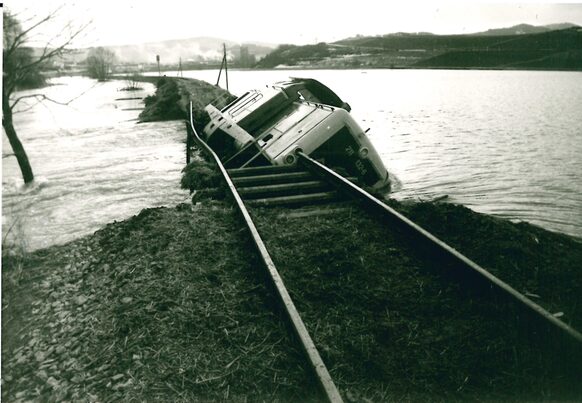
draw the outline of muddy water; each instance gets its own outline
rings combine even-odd
[[[122,80],[99,84],[86,78],[61,78],[52,86],[42,90],[47,96],[64,103],[82,94],[68,106],[46,103],[35,105],[30,102],[21,106],[21,110],[32,106],[31,111],[15,114],[14,123],[29,156],[36,178],[32,186],[24,186],[14,157],[3,158],[2,187],[2,208],[3,236],[25,245],[30,250],[63,243],[93,232],[109,222],[125,219],[148,207],[176,204],[187,199],[188,193],[179,189],[180,171],[185,163],[184,126],[183,122],[164,122],[137,124],[136,119],[143,104],[140,99],[155,91],[151,84],[142,83],[143,90],[132,92],[119,91],[125,84]],[[11,152],[10,146],[3,134],[3,155]],[[140,98],[136,100],[115,100],[120,98]]]
[[[290,77],[309,77],[321,80],[352,106],[352,113],[364,129],[370,128],[369,134],[390,172],[396,176],[398,183],[392,196],[403,199],[428,200],[448,194],[450,201],[465,205],[477,211],[530,222],[551,230],[582,237],[582,98],[582,72],[512,71],[382,70],[363,70],[229,71],[230,90],[236,94]],[[217,71],[183,72],[185,76],[216,82]]]
[[[579,112],[582,102],[582,74],[566,72],[375,70],[318,71],[229,71],[231,92],[239,95],[248,89],[293,76],[308,76],[321,80],[352,105],[354,116],[368,133],[390,171],[398,179],[394,196],[403,199],[427,199],[448,195],[449,199],[478,211],[530,222],[549,229],[582,237],[582,119]],[[141,100],[115,100],[126,97],[144,98],[154,87],[146,83],[142,92],[119,92],[125,84],[121,81],[98,84],[86,78],[63,78],[42,91],[61,102],[84,94],[67,106],[47,103],[36,105],[28,112],[15,115],[15,125],[29,155],[36,177],[33,186],[23,186],[14,157],[2,158],[2,209],[3,235],[25,243],[30,250],[62,243],[93,232],[108,222],[125,219],[147,207],[175,204],[187,199],[188,194],[177,187],[184,162],[184,124],[177,122],[135,124]],[[196,71],[184,75],[216,82],[216,71]],[[10,147],[3,135],[3,154],[11,153]]]

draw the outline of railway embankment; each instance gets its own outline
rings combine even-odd
[[[156,94],[146,97],[144,101],[145,107],[139,117],[140,122],[171,120],[178,119],[186,119],[188,115],[187,110],[191,101],[193,104],[193,109],[198,122],[203,125],[206,118],[204,111],[204,107],[212,102],[226,104],[234,99],[234,96],[221,88],[199,80],[170,77],[164,76],[154,81],[156,85]],[[147,81],[152,81],[151,76],[142,78]]]
[[[168,208],[147,209],[124,221],[109,224],[94,234],[67,244],[21,255],[3,249],[2,276],[2,400],[9,401],[130,401],[134,400],[193,401],[317,401],[317,391],[296,344],[282,321],[249,239],[209,162],[197,157],[186,170],[181,186],[195,190],[194,203]],[[380,224],[373,214],[346,201],[325,209],[318,207],[297,210],[281,208],[256,209],[252,212],[289,290],[345,401],[557,400],[581,398],[582,388],[575,376],[552,358],[554,352],[540,340],[532,340],[506,304],[466,290],[462,285],[442,275],[434,265],[394,230]],[[458,205],[439,203],[403,204],[390,200],[392,206],[578,329],[582,328],[582,241],[571,237],[477,213]],[[215,99],[199,81],[166,79],[177,86],[159,91],[143,113],[142,119],[168,119],[168,109],[180,119],[187,99],[198,99],[201,106]]]
[[[255,211],[255,218],[284,280],[340,389],[375,401],[398,400],[498,400],[576,399],[582,392],[576,384],[576,372],[568,373],[553,340],[531,339],[527,323],[520,323],[519,314],[512,305],[486,295],[475,294],[468,286],[444,275],[442,265],[419,253],[415,244],[408,241],[405,234],[381,223],[375,215],[349,203],[335,206],[326,212],[316,208],[300,211],[270,208]],[[516,225],[474,213],[460,206],[425,203],[405,206],[392,202],[393,206],[414,220],[438,230],[443,221],[452,221],[451,226],[439,231],[443,239],[484,265],[501,278],[553,312],[560,312],[575,324],[579,324],[580,273],[576,273],[582,249],[579,243],[528,225]],[[531,245],[541,245],[537,251],[532,253]],[[468,238],[477,244],[465,247]]]

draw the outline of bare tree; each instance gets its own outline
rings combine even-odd
[[[140,73],[134,73],[130,75],[128,75],[125,79],[125,87],[122,88],[121,91],[138,91],[142,89],[139,84],[142,80],[142,77]]]
[[[56,19],[61,7],[43,17],[39,18],[34,17],[25,20],[23,25],[19,19],[9,11],[4,8],[3,17],[3,59],[2,124],[20,168],[25,184],[33,181],[34,175],[24,148],[13,125],[13,111],[17,104],[25,98],[35,98],[40,101],[45,100],[61,103],[53,100],[42,94],[29,94],[12,99],[16,90],[29,84],[42,79],[40,70],[45,64],[66,52],[71,43],[87,28],[88,24],[77,27],[70,23],[63,27],[60,34],[47,41],[37,57],[33,54],[32,50],[27,44],[28,38],[34,35],[39,28]]]
[[[89,75],[91,78],[95,78],[100,81],[104,81],[108,79],[111,74],[112,66],[116,58],[115,53],[108,49],[101,47],[91,49],[87,58],[87,63]]]

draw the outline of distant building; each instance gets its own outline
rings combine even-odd
[[[256,60],[256,59],[255,55],[250,53],[248,46],[241,46],[240,48],[240,52],[239,63],[240,67],[251,67],[255,64]]]

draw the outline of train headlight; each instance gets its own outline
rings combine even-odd
[[[369,149],[366,147],[361,147],[359,150],[359,154],[360,158],[365,158],[367,157],[369,153]]]
[[[285,158],[284,160],[286,164],[290,165],[294,164],[296,160],[296,156],[293,154],[288,154]]]

